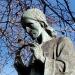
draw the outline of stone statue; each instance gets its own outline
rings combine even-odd
[[[29,9],[23,13],[21,20],[22,26],[31,37],[34,41],[35,39],[34,44],[33,48],[32,46],[31,49],[32,53],[33,51],[34,61],[35,59],[34,63],[33,63],[34,65],[35,61],[37,61],[42,62],[38,65],[39,64],[36,64],[40,70],[41,66],[43,67],[42,70],[44,71],[39,72],[41,71],[35,71],[35,69],[33,66],[33,70],[31,67],[31,71],[30,75],[75,75],[75,53],[73,45],[71,41],[68,37],[62,37],[58,38],[56,37],[56,33],[54,29],[48,25],[47,20],[46,22],[46,18],[43,12],[40,10],[36,8],[31,8],[33,9]],[[43,65],[40,65],[41,63]]]

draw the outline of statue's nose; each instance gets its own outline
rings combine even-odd
[[[28,27],[26,27],[27,32],[30,33],[31,31],[32,30]]]

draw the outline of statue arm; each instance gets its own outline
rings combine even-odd
[[[42,50],[40,45],[36,44],[35,43],[35,47],[31,47],[31,49],[33,52],[35,59],[36,59],[40,60],[43,64],[44,63],[45,59],[43,52],[43,50]]]

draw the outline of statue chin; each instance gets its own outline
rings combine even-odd
[[[40,36],[37,37],[34,33],[33,35],[29,34],[34,41],[36,39]]]

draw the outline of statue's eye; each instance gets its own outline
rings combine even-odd
[[[26,26],[32,28],[30,29],[34,29],[35,28],[31,25],[34,23],[26,23]]]

